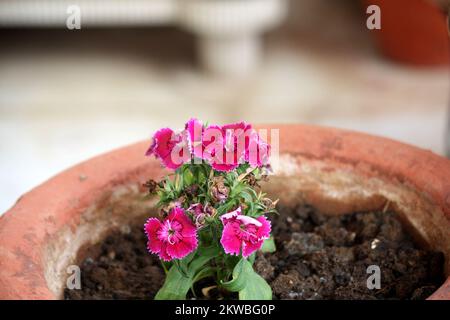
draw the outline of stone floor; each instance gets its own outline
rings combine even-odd
[[[0,213],[8,209],[21,194],[62,170],[84,159],[137,140],[146,139],[160,126],[180,127],[192,115],[204,120],[221,123],[243,119],[251,122],[310,123],[359,130],[404,141],[442,154],[444,149],[444,134],[447,116],[449,80],[448,69],[417,69],[392,63],[383,59],[372,45],[371,37],[358,10],[324,9],[324,1],[317,1],[292,12],[293,16],[286,25],[266,37],[266,55],[261,67],[254,75],[240,79],[222,79],[200,72],[195,59],[195,42],[192,36],[171,28],[83,30],[73,32],[62,30],[0,30],[0,180]],[[322,19],[312,18],[310,12],[323,13]]]

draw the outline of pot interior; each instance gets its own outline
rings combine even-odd
[[[445,256],[445,271],[448,278],[450,271],[450,238],[449,234],[450,222],[439,207],[431,202],[425,195],[418,192],[406,184],[384,177],[366,177],[350,167],[339,166],[330,166],[330,163],[303,161],[284,155],[275,169],[275,173],[270,180],[262,185],[262,189],[275,199],[279,198],[285,207],[296,206],[300,204],[309,204],[326,214],[334,215],[375,210],[388,210],[396,212],[406,227],[419,243],[428,248],[443,252]],[[84,209],[79,220],[61,230],[50,239],[44,249],[45,277],[49,288],[58,298],[62,298],[68,274],[67,268],[81,260],[87,248],[99,242],[113,229],[127,228],[138,221],[144,222],[146,218],[156,214],[155,206],[157,199],[147,196],[141,187],[143,181],[153,177],[142,177],[141,181],[134,181],[105,190],[104,195],[89,207]]]

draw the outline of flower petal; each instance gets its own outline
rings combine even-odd
[[[223,164],[216,162],[212,162],[214,163],[211,163],[212,168],[217,171],[226,172],[230,172],[236,168],[238,167],[238,163],[233,164],[229,164],[221,163]]]
[[[240,215],[235,218],[245,225],[253,224],[254,225],[258,227],[261,227],[262,225],[262,223],[258,220],[249,216]]]
[[[178,207],[172,209],[167,218],[170,222],[174,220],[179,222],[182,226],[181,235],[184,237],[189,237],[196,236],[197,232],[197,230],[194,224],[190,219],[182,208]]]
[[[224,227],[223,229],[222,236],[220,241],[223,247],[226,254],[237,255],[239,255],[241,249],[242,241],[238,237],[235,230],[236,227],[239,228],[239,224],[235,223],[227,223]]]
[[[203,157],[203,147],[202,143],[203,133],[203,125],[200,121],[195,118],[192,118],[187,122],[185,127],[188,134],[188,138],[190,150],[192,154],[198,158],[202,159]]]
[[[257,233],[258,240],[259,239],[266,239],[270,237],[271,227],[271,223],[265,216],[261,216],[256,219],[257,220],[262,224],[260,228],[258,228]]]
[[[167,243],[162,243],[161,250],[159,254],[160,259],[166,261],[171,261],[172,259],[172,257],[168,254],[167,249],[168,251],[168,247]]]
[[[251,124],[246,123],[245,121],[243,121],[239,122],[230,124],[226,124],[221,127],[225,130],[230,129],[236,130],[239,129],[245,130],[244,131],[252,128]]]
[[[171,148],[169,153],[165,156],[162,156],[161,159],[165,166],[171,169],[175,170],[183,164],[190,160],[191,156],[190,153],[190,149],[188,140],[189,140],[187,131],[183,131],[178,133],[173,133],[171,141],[169,147]]]
[[[243,257],[247,258],[249,256],[254,252],[258,250],[262,247],[264,240],[260,240],[254,243],[250,241],[244,241],[243,244],[243,248],[242,253]]]
[[[150,155],[154,154],[156,146],[156,139],[152,138],[152,142],[148,150],[146,151],[145,156],[152,156]]]
[[[177,259],[181,259],[185,257],[197,248],[198,245],[198,241],[195,235],[192,237],[186,237],[184,238],[180,241],[172,245],[170,244],[167,245],[167,252],[172,258]]]
[[[246,148],[245,160],[253,167],[260,167],[269,163],[270,152],[271,148],[269,144],[262,139],[254,129],[249,140],[247,150]]]
[[[175,143],[172,139],[174,132],[172,129],[168,128],[161,128],[155,133],[153,137],[155,146],[153,148],[155,156],[162,159],[170,155],[171,151],[172,150]]]
[[[220,218],[224,226],[231,220],[233,220],[234,221],[237,216],[240,215],[241,215],[241,207],[238,207],[236,210],[226,213],[220,216]]]
[[[156,254],[160,253],[163,245],[162,241],[158,239],[157,235],[157,231],[161,228],[162,225],[160,221],[156,218],[149,218],[144,226],[144,228],[145,232],[148,238],[147,247],[150,252]]]

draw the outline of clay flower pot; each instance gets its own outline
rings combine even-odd
[[[364,9],[371,5],[378,5],[381,10],[381,30],[370,30],[375,36],[382,52],[387,56],[395,60],[415,65],[448,65],[450,61],[449,39],[447,31],[446,15],[442,9],[438,8],[437,3],[430,0],[364,0]]]
[[[450,161],[427,151],[386,139],[343,130],[297,125],[272,126],[280,129],[280,170],[264,188],[288,205],[301,200],[329,214],[338,214],[366,210],[376,210],[384,207],[388,201],[390,209],[395,210],[421,241],[432,248],[444,252],[446,259],[445,271],[448,277],[450,269]],[[149,178],[161,178],[165,173],[158,162],[144,157],[149,142],[145,141],[119,149],[80,164],[58,175],[21,197],[11,210],[0,218],[0,299],[61,299],[67,276],[67,267],[75,262],[76,257],[84,248],[100,240],[109,230],[123,226],[136,217],[148,215],[156,200],[143,197],[142,183]],[[450,276],[446,282],[429,299],[450,299]]]

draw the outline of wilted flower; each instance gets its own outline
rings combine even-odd
[[[152,179],[151,179],[147,181],[142,185],[148,189],[149,194],[155,194],[159,186],[159,183]]]
[[[264,198],[262,199],[261,200],[262,204],[264,205],[267,211],[270,211],[275,209],[277,204],[279,201],[279,199],[278,199],[274,201],[269,198]]]
[[[248,257],[255,251],[260,249],[265,239],[269,238],[271,230],[271,226],[270,221],[263,216],[256,218],[257,219],[245,215],[241,215],[241,207],[229,213],[222,215],[221,219],[224,226],[222,236],[220,241],[224,249],[225,253],[233,255],[238,255],[242,252],[243,257]]]
[[[248,184],[249,186],[254,187],[260,187],[258,183],[258,181],[253,173],[250,173],[246,175],[244,179]]]
[[[182,208],[174,208],[169,214],[167,218],[162,222],[155,218],[148,219],[145,225],[145,229],[148,239],[147,248],[151,253],[158,254],[161,260],[170,261],[173,259],[182,259],[197,248],[198,244],[197,235],[197,229],[186,214]]]
[[[166,215],[170,213],[173,209],[177,208],[181,208],[186,197],[182,196],[181,197],[174,201],[172,201],[167,204],[161,208],[163,215]]]
[[[194,185],[187,186],[185,189],[185,191],[186,195],[193,196],[197,195],[197,194],[199,187],[197,184],[192,184]]]
[[[225,185],[225,181],[223,176],[217,176],[212,179],[212,184],[210,188],[210,194],[214,201],[218,202],[222,202],[226,200],[228,198],[229,192],[229,188]]]
[[[190,212],[193,213],[194,216],[196,216],[204,213],[203,206],[201,203],[196,203],[192,205],[188,208],[189,213]]]
[[[215,215],[216,211],[209,203],[204,206],[200,203],[198,203],[191,205],[188,209],[189,213],[190,211],[194,217],[195,223],[197,227],[197,228],[201,228],[205,226],[206,220],[208,217],[212,217]]]
[[[217,212],[217,211],[211,204],[207,203],[205,206],[204,211],[209,217],[215,217],[215,216]]]

